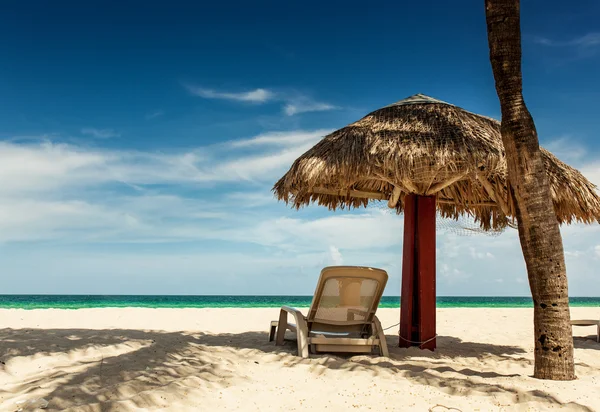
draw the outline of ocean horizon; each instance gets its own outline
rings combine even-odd
[[[167,295],[77,295],[41,294],[8,294],[0,296],[0,309],[71,309],[125,307],[160,308],[276,308],[284,305],[300,307],[309,307],[312,300],[312,295]],[[438,308],[522,308],[533,307],[532,297],[486,296],[438,296],[436,300]],[[600,307],[600,297],[570,297],[570,305],[574,307]],[[380,303],[379,308],[397,308],[400,304],[400,296],[383,296]]]

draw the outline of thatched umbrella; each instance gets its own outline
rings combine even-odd
[[[331,209],[367,206],[370,200],[387,200],[390,207],[405,213],[401,330],[401,344],[430,341],[420,347],[435,348],[435,210],[444,218],[457,218],[464,214],[472,215],[484,230],[500,229],[514,221],[515,207],[507,180],[507,169],[499,122],[418,93],[401,101],[374,111],[358,121],[328,135],[294,162],[290,169],[273,187],[277,197],[297,208],[315,202]],[[548,151],[541,148],[549,178],[557,219],[562,223],[582,222],[587,223],[600,222],[600,199],[594,185],[579,172],[559,160]]]

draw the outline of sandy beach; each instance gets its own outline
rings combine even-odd
[[[16,411],[24,405],[21,401],[43,398],[49,402],[47,410],[88,411],[128,411],[144,409],[178,411],[280,410],[437,411],[481,411],[600,410],[600,344],[595,342],[595,328],[575,328],[574,335],[577,381],[553,382],[533,379],[532,309],[438,309],[438,349],[434,352],[397,348],[397,326],[387,330],[391,357],[314,355],[309,359],[298,359],[294,342],[278,347],[268,341],[267,332],[269,321],[277,318],[278,309],[174,309],[108,308],[70,310],[49,309],[39,310],[3,309],[0,313],[0,411]],[[385,328],[398,322],[399,309],[379,309],[378,314]],[[600,318],[600,308],[572,308],[572,318]]]

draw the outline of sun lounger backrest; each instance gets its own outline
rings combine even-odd
[[[340,325],[355,325],[368,324],[372,321],[387,281],[388,275],[384,270],[364,267],[344,266],[325,267],[321,273],[307,318],[307,322],[316,322],[321,324]]]

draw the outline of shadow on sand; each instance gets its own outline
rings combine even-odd
[[[108,402],[118,402],[123,409],[169,406],[179,398],[189,396],[190,389],[207,397],[215,394],[211,390],[248,382],[251,378],[237,372],[235,365],[244,362],[281,368],[308,367],[313,374],[322,374],[331,369],[359,371],[364,370],[371,375],[392,374],[416,384],[431,386],[451,395],[460,393],[461,397],[475,391],[490,397],[500,394],[509,395],[522,402],[534,401],[553,406],[566,406],[572,410],[592,410],[586,406],[575,403],[563,403],[552,395],[541,390],[519,389],[510,385],[510,378],[521,375],[499,373],[492,370],[491,365],[506,362],[518,363],[529,369],[533,363],[521,347],[465,342],[450,336],[438,336],[438,349],[434,352],[398,348],[396,338],[389,335],[390,359],[366,356],[349,357],[313,354],[309,360],[296,357],[295,341],[289,341],[281,348],[268,341],[267,333],[249,332],[234,334],[207,334],[199,332],[168,332],[135,330],[41,329],[0,329],[0,380],[8,376],[12,378],[0,391],[0,403],[12,408],[17,397],[43,397],[50,401],[49,410],[57,410],[86,405],[96,405],[85,410],[104,410]],[[480,370],[465,367],[458,362],[459,358],[476,358],[471,364],[482,365]],[[597,346],[577,338],[576,345]]]
[[[597,336],[595,335],[583,336],[573,336],[574,347],[577,349],[587,349],[600,350],[600,344],[597,340]]]

